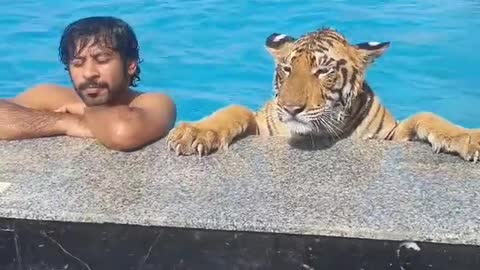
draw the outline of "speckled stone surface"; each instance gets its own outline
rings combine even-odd
[[[395,240],[407,240],[480,245],[480,164],[473,164],[447,154],[434,154],[429,146],[421,143],[357,142],[345,140],[325,150],[307,151],[293,148],[281,138],[251,138],[236,142],[227,153],[218,153],[200,159],[194,156],[178,157],[167,151],[164,139],[133,154],[110,151],[90,140],[59,137],[15,142],[0,142],[0,181],[3,187],[0,193],[0,217],[99,223],[105,222],[228,230],[293,233]]]

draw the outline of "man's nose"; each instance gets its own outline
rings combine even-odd
[[[90,79],[94,78],[99,77],[100,74],[98,69],[96,65],[95,64],[91,62],[87,62],[84,67],[84,70],[83,75],[85,78],[86,79]]]

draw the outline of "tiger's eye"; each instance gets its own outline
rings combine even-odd
[[[329,68],[324,67],[317,69],[314,74],[314,75],[318,77],[318,76],[330,73],[331,71],[331,69]]]
[[[290,66],[282,65],[282,68],[285,72],[290,73],[291,71],[291,67]]]

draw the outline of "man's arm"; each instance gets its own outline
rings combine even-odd
[[[176,118],[176,107],[174,103],[168,96],[158,93],[150,93],[140,95],[128,106],[114,106],[110,107],[104,106],[85,107],[84,117],[86,122],[94,137],[98,139],[100,143],[111,149],[123,151],[130,151],[138,149],[159,139],[165,136],[174,125]]]
[[[5,100],[0,100],[0,140],[14,140],[35,138],[68,134],[68,130],[72,123],[79,122],[80,118],[78,116],[61,113],[52,112],[27,108]]]
[[[60,135],[66,135],[82,137],[92,137],[91,133],[82,120],[80,116],[70,114],[53,112],[54,110],[64,104],[77,102],[81,101],[71,89],[62,86],[51,84],[41,84],[27,90],[15,97],[8,99],[0,100],[0,140],[11,140],[35,138]]]

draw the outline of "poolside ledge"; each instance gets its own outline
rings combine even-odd
[[[403,247],[417,252],[417,264],[429,265],[431,269],[479,269],[480,227],[480,164],[474,164],[448,154],[435,154],[428,145],[420,143],[398,143],[377,141],[355,142],[345,140],[327,149],[308,151],[294,148],[280,138],[250,138],[235,143],[227,153],[218,153],[205,157],[178,157],[167,151],[164,139],[132,154],[110,151],[90,140],[60,137],[14,142],[0,142],[0,267],[16,269],[18,265],[69,265],[70,269],[113,269],[117,262],[132,259],[132,269],[258,269],[292,269],[325,269],[320,267],[329,258],[340,256],[338,260],[329,259],[330,269],[351,269],[350,265],[366,269],[375,264],[384,267],[403,264],[404,269],[413,263],[412,255],[402,262],[398,261],[398,251]],[[125,265],[117,269],[131,269]]]

